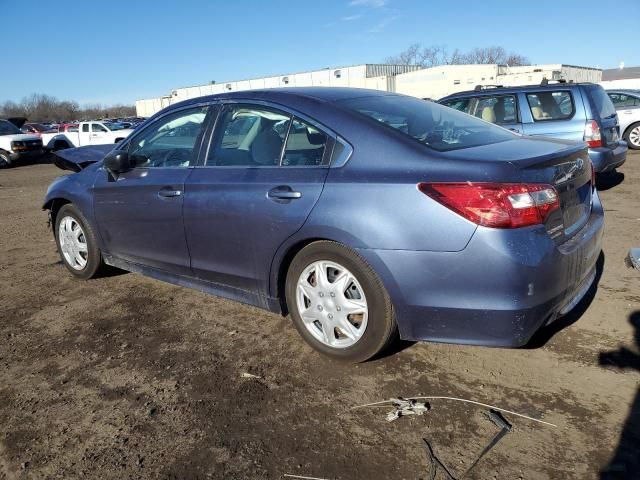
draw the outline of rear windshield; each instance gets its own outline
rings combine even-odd
[[[438,151],[447,151],[497,143],[513,139],[515,135],[504,129],[455,110],[435,103],[404,96],[373,96],[348,100],[340,103],[348,108],[373,119],[388,127],[395,129],[420,142]]]
[[[613,116],[617,113],[611,100],[605,91],[601,86],[597,85],[592,87],[588,88],[588,94],[591,100],[592,108],[597,115],[602,119],[608,118]]]

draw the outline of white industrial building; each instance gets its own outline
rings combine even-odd
[[[623,67],[616,69],[603,70],[601,85],[606,89],[640,89],[640,67]]]
[[[555,64],[514,67],[493,64],[485,65],[446,65],[423,69],[416,66],[376,64],[364,64],[354,66],[331,68],[313,71],[250,79],[209,84],[175,89],[167,96],[136,101],[137,116],[147,117],[169,105],[186,99],[231,91],[283,87],[332,86],[364,88],[395,92],[422,98],[438,99],[455,92],[472,89],[477,85],[521,85],[541,83],[542,79],[597,83],[601,81],[602,71],[594,68]]]

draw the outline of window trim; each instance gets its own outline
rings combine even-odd
[[[278,103],[254,99],[242,98],[235,98],[231,99],[221,99],[218,103],[219,108],[215,119],[212,123],[212,128],[207,133],[208,137],[206,146],[203,150],[203,154],[201,159],[195,168],[251,169],[272,169],[279,168],[294,169],[299,168],[303,169],[312,168],[330,168],[333,151],[337,134],[332,130],[307,115],[289,107]],[[283,144],[278,165],[206,165],[213,142],[217,135],[220,127],[219,123],[224,111],[228,106],[235,106],[260,107],[274,110],[290,117],[289,126]],[[327,141],[324,151],[322,161],[320,165],[304,165],[282,166],[282,162],[290,129],[293,122],[293,118],[298,118],[316,128],[327,136]]]
[[[529,108],[529,112],[534,123],[541,122],[545,123],[551,121],[568,121],[574,118],[576,114],[576,102],[572,91],[568,89],[548,89],[546,90],[538,90],[524,91],[523,93],[526,101]],[[557,92],[560,93],[567,93],[570,99],[572,108],[571,116],[560,118],[536,119],[533,114],[532,109],[531,111],[532,106],[529,100],[529,95],[537,95],[543,93],[548,93],[552,94]]]
[[[193,168],[199,164],[202,151],[202,145],[206,135],[209,130],[209,124],[214,111],[217,117],[219,109],[217,108],[217,102],[201,102],[187,105],[176,108],[170,109],[154,118],[150,118],[151,121],[146,121],[144,127],[137,131],[118,147],[113,150],[126,151],[128,154],[132,142],[138,137],[143,134],[146,130],[157,122],[169,115],[186,110],[201,108],[208,108],[203,121],[203,126],[194,145],[194,157],[186,167],[134,167],[134,169],[178,169]]]

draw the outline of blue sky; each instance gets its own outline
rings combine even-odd
[[[0,101],[17,100],[32,93],[46,93],[62,99],[110,104],[163,95],[176,87],[310,70],[333,66],[380,62],[414,43],[446,45],[451,49],[469,50],[475,47],[498,45],[525,55],[534,63],[564,63],[613,69],[623,60],[627,66],[640,65],[640,52],[636,35],[640,13],[640,0],[619,0],[613,3],[591,0],[481,1],[385,0],[219,0],[132,0],[28,2],[0,0],[2,73],[0,77]]]

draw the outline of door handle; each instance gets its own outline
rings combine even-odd
[[[272,189],[267,193],[267,197],[276,201],[281,200],[289,200],[298,199],[302,197],[302,193],[294,190],[288,186],[279,186]]]
[[[182,190],[176,189],[175,189],[168,187],[169,188],[164,188],[159,191],[158,194],[160,197],[169,198],[178,197],[182,195]]]

